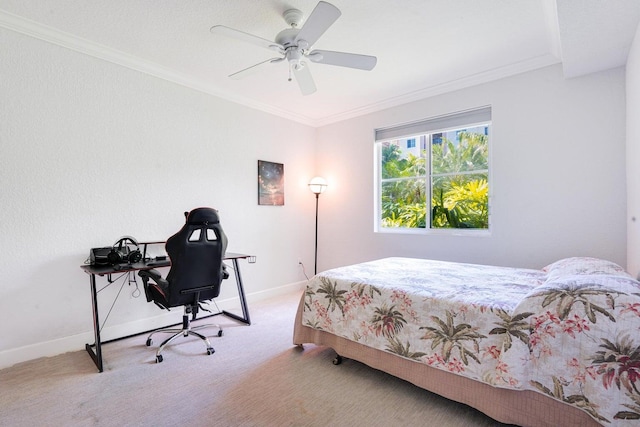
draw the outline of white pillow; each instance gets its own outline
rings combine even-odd
[[[588,257],[572,257],[559,260],[546,266],[542,269],[547,273],[547,281],[569,276],[578,275],[609,275],[627,277],[632,277],[620,266],[610,261]]]

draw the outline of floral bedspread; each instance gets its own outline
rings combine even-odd
[[[380,260],[329,270],[314,276],[307,286],[302,321],[303,325],[329,332],[362,344],[498,387],[521,390],[533,390],[584,410],[603,425],[636,425],[640,419],[640,284],[615,263],[593,258],[569,258],[558,261],[540,270],[520,269],[405,258],[387,258]]]

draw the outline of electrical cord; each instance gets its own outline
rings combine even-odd
[[[136,276],[133,272],[129,272],[129,278],[128,282],[131,287],[131,283],[135,283],[135,288],[130,295],[134,298],[138,298],[141,294],[141,292],[137,281]]]
[[[309,278],[306,272],[305,266],[304,265],[302,261],[299,261],[299,265],[301,266],[302,270],[303,273],[307,281],[309,281]]]

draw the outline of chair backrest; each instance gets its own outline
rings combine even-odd
[[[186,222],[182,229],[168,239],[165,247],[171,262],[171,267],[167,277],[169,288],[168,302],[170,307],[195,303],[194,294],[181,294],[181,291],[204,286],[215,285],[214,289],[201,292],[199,296],[199,301],[212,299],[219,295],[221,282],[223,278],[223,260],[227,245],[227,238],[220,224],[217,210],[210,208],[197,208],[186,214]]]

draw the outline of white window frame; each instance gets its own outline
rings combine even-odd
[[[492,228],[492,210],[491,205],[493,184],[491,163],[493,126],[491,118],[491,106],[485,106],[479,108],[468,110],[395,126],[375,130],[374,157],[374,232],[379,233],[404,234],[418,234],[468,236],[490,236]],[[487,229],[437,228],[431,228],[431,181],[432,175],[431,166],[431,134],[466,128],[478,127],[480,126],[489,126],[488,144],[487,177],[489,186],[488,205],[489,215]],[[427,164],[428,168],[425,178],[425,183],[427,206],[427,223],[425,228],[390,227],[382,227],[381,222],[382,173],[381,168],[382,143],[393,140],[416,138],[417,142],[422,135],[428,135],[427,150]]]

